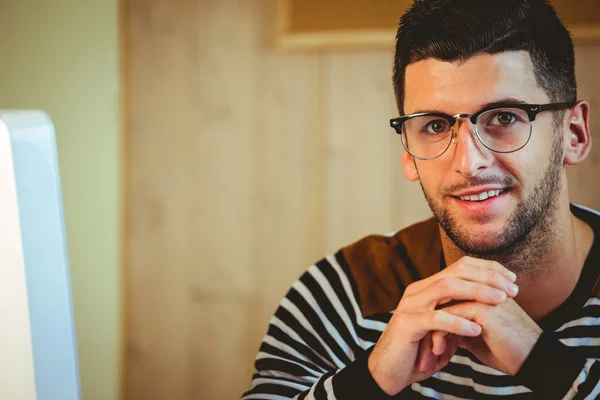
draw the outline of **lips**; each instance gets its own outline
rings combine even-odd
[[[478,185],[473,185],[467,188],[461,188],[450,192],[446,196],[449,206],[455,210],[457,217],[464,218],[464,222],[470,221],[479,224],[488,224],[505,214],[507,209],[511,207],[511,202],[513,186],[505,183],[500,185],[497,179],[495,182],[488,182]]]

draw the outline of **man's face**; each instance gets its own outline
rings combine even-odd
[[[561,133],[556,134],[552,112],[542,112],[535,118],[530,142],[518,152],[504,154],[492,152],[483,146],[476,136],[473,127],[467,119],[460,119],[454,127],[457,134],[456,140],[445,154],[434,160],[415,160],[405,152],[403,160],[405,176],[411,180],[419,179],[429,205],[445,232],[464,253],[475,255],[492,255],[505,252],[524,238],[541,221],[546,223],[553,210],[562,187],[563,142]],[[404,107],[407,114],[436,111],[452,115],[463,113],[473,114],[489,103],[516,100],[531,104],[543,104],[551,102],[546,93],[537,85],[528,52],[509,52],[495,55],[480,55],[463,62],[452,63],[429,59],[408,65],[406,70]],[[492,190],[502,190],[501,194],[482,201],[462,200],[460,196],[475,195]]]

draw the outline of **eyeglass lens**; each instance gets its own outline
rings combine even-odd
[[[528,142],[531,132],[531,123],[527,113],[523,110],[511,108],[501,108],[487,111],[478,116],[475,126],[476,133],[480,141],[489,149],[498,152],[510,152],[518,150]],[[418,158],[429,159],[437,157],[444,153],[450,145],[453,135],[453,127],[448,120],[437,116],[424,115],[411,118],[404,122],[402,129],[402,140],[405,147],[410,154]]]

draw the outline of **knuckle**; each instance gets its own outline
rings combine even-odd
[[[444,293],[448,292],[451,288],[452,284],[452,280],[451,279],[447,277],[443,277],[435,282],[435,290],[440,291],[438,292]]]
[[[458,318],[454,318],[451,325],[452,329],[456,332],[460,332],[464,329],[465,323],[465,322]]]
[[[503,265],[496,261],[489,261],[488,267],[492,269],[499,270],[504,270],[506,269]]]
[[[467,267],[471,261],[471,258],[468,256],[464,256],[458,260],[455,264],[455,267],[459,269],[463,269]]]
[[[505,298],[505,292],[498,289],[496,289],[490,288],[489,290],[488,297],[492,302],[503,301]]]
[[[441,324],[439,323],[443,322],[443,316],[442,312],[439,311],[435,311],[430,314],[431,324],[435,326]]]
[[[474,287],[473,291],[474,293],[474,297],[477,299],[481,299],[486,297],[487,291],[485,287],[479,284],[475,284]]]
[[[413,303],[411,302],[411,298],[409,297],[404,296],[400,301],[396,309],[396,312],[404,313],[408,313],[413,307]]]
[[[502,275],[497,271],[493,270],[492,270],[490,274],[490,278],[491,282],[502,283],[503,279]]]

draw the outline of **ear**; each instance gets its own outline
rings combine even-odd
[[[588,155],[591,149],[592,141],[589,126],[590,105],[586,102],[580,101],[572,108],[567,121],[568,137],[565,138],[565,152],[564,165],[576,165],[582,162]]]
[[[419,180],[419,176],[417,168],[414,159],[408,152],[404,151],[403,154],[402,165],[405,178],[410,181],[415,181]]]

